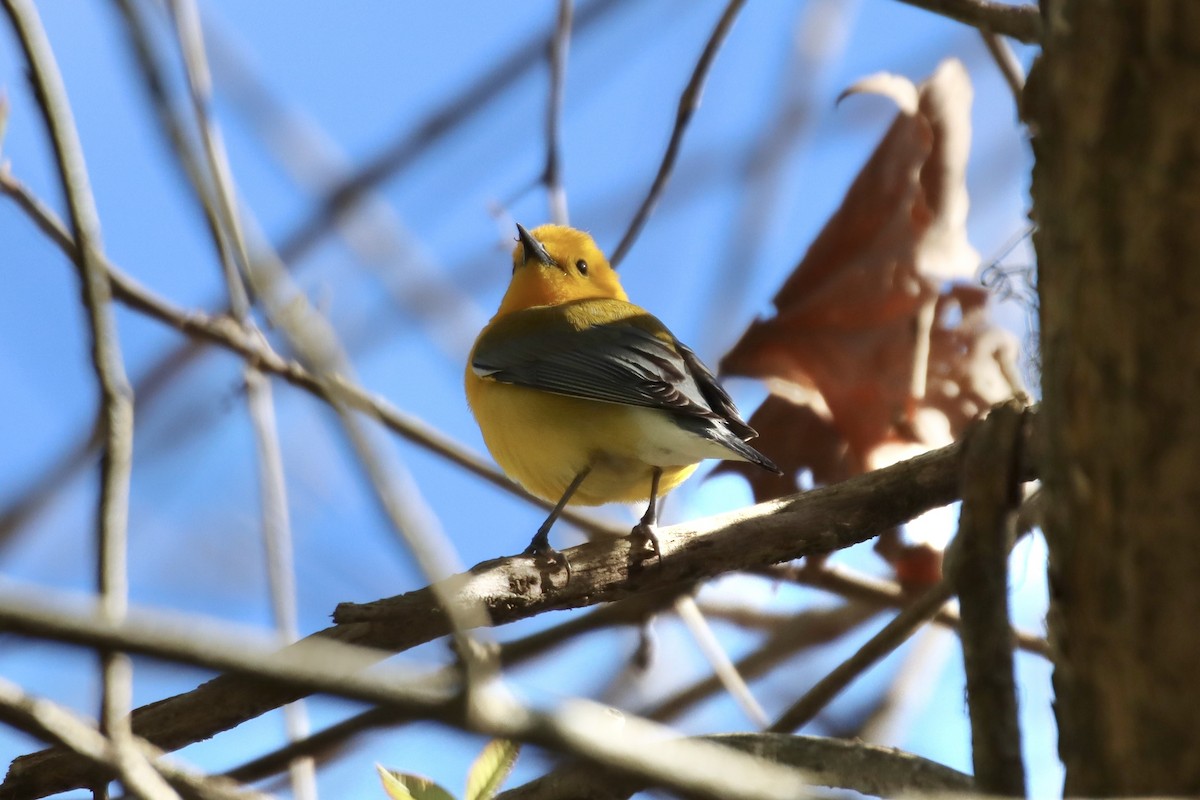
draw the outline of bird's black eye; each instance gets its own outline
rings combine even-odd
[[[580,274],[586,276],[588,273],[588,263],[584,260],[581,259],[576,262],[575,266]]]

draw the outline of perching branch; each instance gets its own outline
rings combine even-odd
[[[611,265],[616,268],[630,249],[657,203],[673,170],[684,135],[693,115],[699,107],[702,91],[712,64],[745,1],[741,0],[730,0],[706,44],[679,101],[674,124],[667,147],[654,180],[645,198],[632,219],[625,233],[610,257]]]
[[[1017,5],[989,0],[898,0],[903,3],[924,9],[979,29],[1011,37],[1027,44],[1039,44],[1041,37],[1041,19],[1036,5]]]
[[[103,255],[99,219],[78,135],[62,78],[36,9],[31,0],[4,0],[4,4],[24,53],[37,102],[51,138],[74,235],[74,245],[68,253],[78,269],[89,327],[92,363],[100,390],[99,423],[103,445],[101,464],[101,487],[97,516],[97,585],[104,618],[119,621],[126,612],[128,587],[127,564],[128,502],[133,449],[133,400],[110,304],[112,298]],[[101,729],[113,740],[118,760],[133,760],[132,754],[122,752],[131,747],[128,718],[132,694],[132,667],[120,652],[101,652],[103,683],[101,706]]]
[[[589,543],[568,550],[574,573],[566,585],[561,574],[545,574],[532,559],[521,556],[485,562],[446,583],[463,602],[479,602],[489,609],[492,625],[501,625],[557,609],[576,608],[665,590],[725,573],[844,548],[927,511],[958,498],[960,446],[952,445],[893,466],[813,491],[690,523],[663,528],[658,534],[664,559],[650,570],[631,555],[627,541]],[[168,749],[207,737],[302,696],[305,691],[224,674],[190,692],[138,709],[134,724],[138,734]],[[428,587],[401,596],[364,605],[339,606],[335,626],[302,640],[295,648],[325,638],[398,652],[449,634],[449,626]],[[63,754],[50,751],[17,759],[10,771],[9,783],[61,790],[87,774]],[[1021,479],[1033,479],[1033,466],[1023,465]],[[13,630],[11,620],[0,627]]]

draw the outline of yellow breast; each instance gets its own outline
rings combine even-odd
[[[586,467],[592,470],[572,499],[573,504],[591,505],[645,500],[650,496],[651,462],[661,460],[646,452],[646,427],[657,423],[674,426],[664,412],[568,397],[480,378],[468,367],[466,375],[466,394],[489,450],[504,472],[533,494],[557,502],[575,476]],[[695,470],[697,458],[688,463],[661,465],[663,472],[659,489],[661,495],[678,485]]]

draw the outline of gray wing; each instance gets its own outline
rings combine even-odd
[[[478,375],[503,382],[584,399],[661,409],[698,417],[719,419],[720,413],[710,406],[706,393],[696,380],[682,351],[642,328],[621,321],[614,324],[599,324],[580,329],[555,326],[533,333],[512,328],[503,329],[504,336],[486,335],[475,350],[471,366]],[[687,349],[692,361],[696,357]]]
[[[578,398],[659,409],[670,412],[679,426],[703,437],[720,443],[747,461],[778,473],[778,469],[770,460],[745,442],[758,434],[741,419],[730,397],[692,350],[673,338],[665,340],[627,320],[577,328],[557,317],[547,317],[534,333],[517,319],[492,329],[475,347],[471,368],[481,377]]]

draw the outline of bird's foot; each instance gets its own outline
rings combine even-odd
[[[528,547],[523,551],[524,555],[533,557],[544,564],[550,567],[561,565],[566,569],[568,584],[572,574],[571,562],[564,554],[551,546],[546,538],[539,535],[535,537]]]
[[[631,553],[640,551],[644,553],[648,544],[651,548],[661,567],[662,561],[662,555],[659,542],[654,524],[643,520],[633,527],[630,534],[632,540]]]

